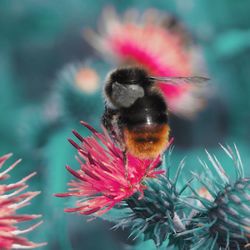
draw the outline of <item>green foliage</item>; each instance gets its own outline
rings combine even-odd
[[[43,205],[45,213],[44,214],[44,218],[46,221],[46,227],[44,232],[45,238],[51,242],[51,243],[58,244],[62,250],[67,250],[71,249],[71,245],[67,233],[67,225],[66,220],[63,220],[63,214],[57,212],[61,207],[60,200],[54,198],[54,194],[59,191],[63,189],[68,179],[65,169],[62,167],[67,163],[73,162],[74,158],[74,153],[71,145],[67,142],[66,138],[70,136],[70,128],[66,128],[57,131],[50,139],[46,146],[44,150],[44,156],[46,168],[46,171],[44,171],[45,176],[44,195]],[[60,228],[60,230],[51,230],[51,228]]]

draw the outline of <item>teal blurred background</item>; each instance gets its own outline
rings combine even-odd
[[[33,232],[30,237],[34,241],[47,241],[48,245],[43,249],[58,249],[67,250],[76,249],[92,250],[107,249],[111,250],[132,248],[133,249],[155,249],[150,241],[133,247],[134,242],[128,238],[129,232],[123,231],[110,231],[111,224],[97,219],[88,223],[86,217],[63,213],[63,208],[71,205],[74,201],[65,201],[52,197],[54,193],[65,191],[69,175],[63,167],[67,164],[77,168],[77,163],[74,158],[75,152],[67,141],[73,128],[78,129],[82,135],[87,135],[86,131],[79,126],[79,120],[84,120],[97,127],[103,109],[101,87],[94,93],[85,93],[74,86],[70,87],[70,64],[77,68],[80,64],[90,66],[98,72],[101,83],[112,66],[103,61],[83,38],[83,29],[89,27],[96,30],[96,26],[104,7],[112,4],[120,14],[131,7],[141,11],[152,7],[173,14],[182,21],[201,50],[206,66],[207,73],[215,90],[206,107],[195,119],[189,120],[173,117],[172,124],[176,147],[173,156],[173,162],[177,162],[187,154],[186,172],[199,166],[197,157],[205,158],[204,148],[217,154],[219,159],[226,164],[227,162],[217,143],[227,144],[236,143],[242,156],[246,173],[250,174],[249,166],[250,126],[250,42],[250,2],[246,0],[237,1],[233,0],[190,0],[134,1],[130,0],[122,1],[56,0],[52,1],[44,0],[0,0],[0,155],[13,151],[15,158],[22,158],[23,162],[12,174],[12,179],[18,179],[34,171],[39,173],[30,182],[31,190],[42,190],[42,194],[33,200],[32,205],[23,210],[43,214],[44,224]]]

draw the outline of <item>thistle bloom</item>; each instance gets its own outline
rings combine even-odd
[[[35,173],[31,174],[19,181],[15,183],[9,184],[2,184],[3,181],[8,178],[8,173],[21,161],[19,160],[13,164],[5,170],[0,173],[0,249],[6,249],[4,250],[14,249],[18,248],[27,249],[39,247],[45,245],[45,243],[35,243],[30,241],[25,238],[19,236],[19,235],[30,232],[41,224],[43,222],[39,222],[33,225],[26,229],[20,229],[18,225],[19,223],[32,220],[40,217],[40,215],[35,215],[17,214],[16,211],[21,208],[29,204],[29,201],[39,194],[40,192],[22,192],[29,187],[25,182],[35,175]],[[12,154],[8,154],[0,157],[0,168],[2,167],[6,160],[10,158]]]
[[[185,250],[192,249],[203,249],[207,250],[218,249],[250,249],[250,178],[244,177],[243,167],[239,153],[235,146],[235,152],[229,147],[222,147],[227,154],[232,160],[236,171],[235,178],[229,177],[217,158],[207,152],[208,157],[211,167],[206,162],[200,161],[205,170],[200,174],[193,172],[192,177],[184,182],[181,178],[185,161],[183,159],[177,168],[173,168],[175,174],[173,178],[170,177],[170,170],[173,166],[166,166],[166,175],[162,175],[156,180],[151,180],[147,181],[147,189],[145,190],[143,199],[139,200],[137,193],[124,201],[120,207],[117,207],[119,213],[114,213],[113,219],[110,215],[107,219],[115,223],[114,228],[121,227],[131,227],[131,235],[139,236],[144,234],[144,240],[152,239],[158,247],[167,242],[167,249],[181,249]],[[195,178],[198,182],[200,189],[194,184]],[[167,161],[169,165],[170,159]]]
[[[67,170],[78,179],[76,180],[72,180],[69,184],[70,187],[68,193],[58,194],[55,196],[62,197],[73,196],[78,198],[75,208],[69,208],[64,211],[69,212],[78,212],[85,215],[93,214],[99,216],[103,214],[120,202],[134,194],[136,191],[141,193],[140,199],[143,197],[143,191],[146,187],[143,182],[147,178],[154,178],[159,174],[163,173],[164,171],[155,169],[161,164],[160,156],[153,160],[140,160],[128,154],[127,164],[125,168],[123,153],[120,148],[114,145],[111,139],[105,130],[101,133],[99,133],[87,124],[84,122],[80,122],[92,132],[93,136],[87,138],[83,138],[75,131],[73,131],[74,135],[80,140],[80,145],[76,144],[73,140],[69,140],[73,146],[77,148],[79,157],[76,157],[80,164],[80,169],[76,171],[67,166]]]
[[[104,11],[100,35],[96,34],[91,30],[86,30],[86,38],[92,46],[104,55],[104,58],[111,58],[118,62],[119,65],[137,65],[145,68],[152,76],[189,76],[193,73],[192,66],[192,53],[187,48],[186,40],[184,39],[185,33],[183,30],[176,31],[163,25],[166,15],[152,9],[145,12],[140,21],[135,12],[132,11],[125,13],[124,18],[120,19],[112,8]],[[201,96],[204,95],[204,89],[187,83],[180,85],[173,85],[159,82],[159,86],[162,90],[167,99],[170,109],[176,113],[187,117],[191,116],[204,105]]]
[[[96,122],[96,116],[101,115],[103,104],[102,106],[102,101],[100,87],[100,80],[96,70],[91,66],[89,66],[85,63],[74,63],[68,65],[62,69],[59,73],[55,85],[55,90],[54,94],[56,98],[57,102],[57,108],[59,117],[65,122],[72,121],[72,120],[78,122],[80,118],[84,115],[89,122]],[[48,108],[51,113],[51,106],[50,102]],[[55,99],[53,97],[52,101]]]

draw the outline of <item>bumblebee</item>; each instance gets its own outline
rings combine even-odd
[[[116,69],[108,75],[104,89],[105,99],[105,110],[102,119],[103,124],[113,139],[120,147],[126,156],[127,152],[136,157],[142,159],[152,159],[156,157],[164,151],[169,142],[169,137],[170,129],[168,121],[168,107],[165,99],[163,95],[156,85],[155,82],[166,82],[174,84],[181,84],[181,82],[188,82],[199,83],[208,79],[203,77],[155,77],[149,76],[146,70],[138,67],[128,67]]]

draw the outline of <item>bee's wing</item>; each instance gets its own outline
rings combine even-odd
[[[184,77],[156,77],[150,76],[149,78],[152,80],[161,82],[162,83],[177,85],[185,83],[187,83],[195,85],[201,85],[206,84],[208,80],[210,80],[209,78],[200,76]]]

